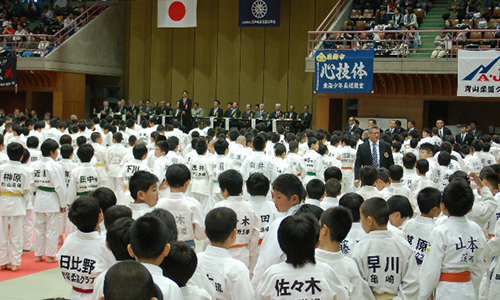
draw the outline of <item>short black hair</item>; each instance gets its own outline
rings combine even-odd
[[[381,180],[385,183],[390,183],[390,175],[389,171],[385,168],[379,168],[377,171],[377,179]]]
[[[171,151],[174,151],[175,149],[179,144],[179,139],[175,136],[170,136],[167,140],[168,143]]]
[[[130,228],[130,244],[135,255],[140,259],[156,259],[163,253],[168,242],[167,237],[167,230],[165,224],[157,217],[149,214],[141,217],[134,221]]]
[[[277,156],[281,156],[285,153],[287,152],[286,148],[283,144],[279,143],[277,143],[277,145],[276,143],[274,147],[275,155]]]
[[[251,196],[266,196],[269,190],[270,185],[270,181],[269,180],[266,176],[261,173],[257,172],[250,175],[246,183],[247,188],[248,192]]]
[[[407,197],[400,195],[394,195],[387,200],[387,203],[389,207],[389,214],[391,214],[395,212],[400,212],[401,217],[404,218],[412,218],[413,216],[413,209]]]
[[[146,156],[148,152],[146,145],[142,144],[136,144],[133,148],[132,152],[135,159],[138,160],[142,160],[145,154]]]
[[[323,211],[325,210],[321,207],[316,205],[310,204],[302,204],[298,209],[295,214],[295,215],[304,214],[308,214],[314,217],[318,223]]]
[[[278,241],[281,249],[286,255],[286,262],[293,265],[294,269],[309,262],[315,264],[315,248],[319,239],[319,224],[317,220],[308,214],[300,214],[286,217],[281,223],[278,230]]]
[[[69,134],[65,134],[60,137],[59,142],[61,146],[66,144],[71,145],[72,145],[72,138]]]
[[[70,145],[69,144],[65,144],[61,146],[60,153],[61,157],[65,159],[69,159],[74,152],[74,148]]]
[[[306,188],[307,193],[308,197],[314,199],[318,200],[322,198],[324,196],[325,192],[325,185],[321,180],[317,179],[312,179],[307,183]]]
[[[264,151],[264,149],[266,145],[266,139],[260,134],[255,137],[254,136],[253,142],[253,146],[256,152],[257,151]]]
[[[441,192],[437,189],[432,187],[428,187],[423,189],[418,193],[417,197],[417,201],[419,208],[420,212],[424,214],[428,214],[431,210],[432,208],[436,207],[440,208],[441,202]]]
[[[113,206],[108,208],[104,214],[104,224],[107,230],[113,225],[115,221],[123,217],[127,217],[132,218],[132,210],[128,207],[124,205],[115,205]]]
[[[416,163],[416,168],[419,172],[420,174],[425,175],[429,170],[429,161],[428,163],[427,159],[418,159]]]
[[[27,148],[37,148],[39,145],[39,139],[35,136],[30,136],[26,141]]]
[[[220,155],[224,155],[229,146],[228,142],[224,139],[217,139],[214,144],[214,148],[217,154]]]
[[[295,141],[290,141],[289,144],[289,148],[290,152],[295,152],[296,148],[297,150],[298,148],[299,143],[298,142],[294,140]]]
[[[413,169],[415,166],[417,159],[415,155],[416,154],[410,153],[406,153],[403,157],[402,162],[403,160],[403,166],[408,169]]]
[[[281,174],[276,178],[272,184],[273,189],[283,194],[289,199],[291,199],[293,195],[297,195],[300,203],[305,197],[306,192],[300,179],[296,175],[290,174]]]
[[[23,155],[21,161],[22,164],[26,164],[30,158],[30,153],[28,149],[23,149]]]
[[[42,143],[41,148],[42,156],[44,157],[48,157],[52,154],[51,153],[56,151],[59,147],[58,143],[55,140],[51,139],[47,139]]]
[[[87,143],[87,138],[85,136],[81,135],[82,136],[77,137],[76,142],[77,142],[77,146],[79,147]]]
[[[20,162],[23,157],[24,152],[24,148],[21,144],[16,142],[11,142],[7,147],[7,154],[10,160]]]
[[[359,222],[360,220],[360,208],[364,200],[362,196],[356,193],[347,193],[342,196],[339,201],[339,206],[345,207],[345,208],[349,209],[351,213],[353,218],[353,222]]]
[[[330,231],[330,238],[332,241],[341,242],[345,239],[351,228],[352,227],[353,219],[350,211],[346,208],[340,206],[327,209],[321,216],[320,222],[322,226],[327,226]]]
[[[82,163],[87,163],[91,161],[91,160],[94,155],[94,149],[92,145],[88,144],[84,144],[78,148],[77,153],[78,158],[80,159]]]
[[[229,169],[220,174],[218,177],[219,184],[221,191],[227,190],[230,196],[237,196],[241,194],[242,193],[243,183],[243,179],[241,174],[237,171],[233,169]]]
[[[448,166],[451,162],[451,156],[449,152],[445,151],[441,151],[439,155],[437,160],[439,165],[442,166]]]
[[[169,145],[167,141],[160,141],[156,143],[156,145],[160,150],[161,152],[165,152],[166,154],[168,153],[170,149]]]
[[[115,193],[110,189],[106,187],[100,187],[92,192],[91,196],[97,200],[102,211],[104,215],[108,209],[113,206],[117,204],[117,199]]]
[[[74,201],[69,210],[68,215],[69,220],[81,231],[85,233],[89,233],[95,231],[99,221],[99,217],[101,210],[97,201],[95,198],[88,196],[81,196]]]
[[[392,148],[396,150],[396,152],[400,152],[401,148],[402,148],[402,144],[399,142],[393,142],[392,144]]]
[[[363,185],[366,185],[373,186],[377,179],[377,171],[374,167],[370,166],[364,166],[359,170],[360,179]]]
[[[211,243],[223,243],[229,238],[233,231],[236,227],[238,222],[236,213],[232,209],[225,207],[218,207],[220,208],[215,208],[209,211],[206,216],[205,221],[206,234]]]
[[[116,141],[117,143],[121,143],[123,139],[123,136],[121,132],[116,132],[112,135],[112,139]]]
[[[208,145],[207,144],[206,139],[202,138],[200,138],[198,142],[196,143],[195,152],[196,150],[197,154],[202,155],[206,153],[208,149]]]
[[[148,171],[137,171],[132,176],[129,181],[129,188],[131,196],[134,200],[137,200],[137,194],[140,190],[141,191],[147,192],[152,185],[157,183],[158,182],[158,178],[152,173]]]
[[[146,267],[135,261],[122,261],[112,266],[107,272],[105,276],[103,288],[103,292],[105,300],[149,300],[154,297],[158,299],[164,299],[160,289],[156,286],[150,273]]]
[[[386,201],[382,198],[378,197],[374,197],[364,201],[360,208],[360,212],[366,217],[373,217],[376,223],[380,226],[386,225],[389,220],[389,207]]]
[[[433,145],[430,143],[424,143],[420,146],[420,150],[423,150],[429,153],[433,152],[432,153],[434,154],[435,153],[434,150],[435,150]]]
[[[175,241],[177,241],[178,237],[178,232],[176,222],[176,220],[172,213],[164,209],[159,208],[155,208],[152,212],[146,214],[150,214],[159,218],[163,223],[167,231],[167,242],[169,243]]]
[[[160,265],[163,271],[163,275],[169,278],[175,282],[179,287],[185,286],[196,270],[198,262],[197,256],[194,250],[184,242],[172,242],[170,252]]]
[[[325,183],[325,187],[326,195],[329,197],[336,197],[340,194],[341,190],[342,187],[340,182],[336,179],[335,178],[331,178]]]
[[[331,179],[333,178],[338,180],[339,181],[343,180],[342,179],[342,173],[339,167],[328,167],[324,172],[324,178],[326,182]]]
[[[129,231],[130,227],[134,221],[131,217],[121,217],[113,222],[112,226],[108,227],[106,233],[106,240],[109,248],[117,261],[133,260],[128,251],[127,247],[130,242],[130,235]]]
[[[442,201],[451,216],[464,216],[472,209],[474,202],[474,196],[472,190],[467,181],[461,178],[456,178],[451,180],[447,187],[443,191]]]
[[[462,154],[469,155],[471,151],[470,147],[469,146],[464,144],[464,146],[463,144],[460,148],[460,151]]]
[[[183,187],[185,183],[191,179],[191,173],[187,166],[183,164],[174,164],[170,166],[169,166],[166,172],[166,180],[169,186],[173,188],[178,188]]]
[[[404,172],[402,167],[398,165],[393,165],[388,168],[388,169],[390,176],[391,179],[395,181],[400,181],[403,176],[403,174]]]
[[[448,179],[449,182],[457,178],[461,178],[463,179],[467,182],[469,182],[469,177],[467,173],[463,171],[459,170],[457,171],[455,171]]]

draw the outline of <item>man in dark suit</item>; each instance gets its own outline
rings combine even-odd
[[[231,113],[229,117],[231,119],[230,123],[230,127],[239,127],[239,121],[235,119],[239,119],[241,116],[241,112],[239,109],[239,103],[237,102],[233,102],[233,107],[231,111]]]
[[[295,108],[294,105],[290,105],[288,113],[287,112],[286,116],[288,119],[297,120],[298,116],[299,115],[295,112]]]
[[[117,116],[121,117],[121,116],[126,114],[127,110],[125,106],[125,100],[121,99],[123,100],[121,100],[117,102],[117,106],[114,110],[114,115]]]
[[[259,105],[259,109],[255,111],[255,118],[260,119],[266,119],[268,115],[268,113],[265,109],[265,107],[264,103],[260,103]]]
[[[129,105],[127,107],[127,114],[130,115],[137,115],[138,113],[138,108],[135,104],[134,100],[131,99],[128,101]]]
[[[218,106],[220,106],[220,102],[219,100],[215,100],[214,103],[214,107],[212,108],[211,109],[208,116],[210,117],[221,118],[223,115],[223,109]]]
[[[372,166],[376,168],[388,168],[394,164],[392,153],[392,148],[390,144],[380,140],[380,135],[381,129],[377,126],[372,126],[369,132],[369,140],[359,146],[357,152],[355,166],[355,186],[359,186],[359,170],[364,166]]]
[[[461,133],[456,135],[455,139],[456,143],[457,143],[461,145],[471,145],[471,144],[474,139],[473,135],[469,134],[467,131],[467,126],[466,124],[462,124],[461,127]]]
[[[193,100],[189,98],[189,94],[187,91],[183,91],[182,94],[182,99],[179,100],[180,107],[178,108],[181,110],[182,116],[181,121],[182,119],[182,124],[186,133],[190,131],[191,130],[192,114]]]
[[[150,100],[146,100],[145,103],[145,105],[142,110],[142,115],[148,117],[152,115],[153,115],[154,111],[153,106],[152,108]]]
[[[231,117],[233,110],[233,104],[232,102],[228,102],[227,106],[227,110],[224,113],[224,117],[227,118],[231,118]]]
[[[309,108],[309,105],[305,105],[304,108],[304,112],[299,115],[299,119],[301,120],[301,130],[303,130],[307,129],[311,127],[312,118],[312,114],[308,112]]]
[[[284,117],[284,112],[281,111],[281,104],[277,103],[276,105],[275,103],[275,111],[270,114],[270,119],[280,119]]]
[[[109,106],[109,102],[105,100],[104,102],[103,100],[103,105],[100,107],[99,112],[102,114],[112,114],[113,112],[112,108]]]
[[[409,135],[412,131],[414,131],[419,132],[417,128],[416,127],[415,128],[416,124],[415,120],[409,120],[407,124],[408,128],[408,130],[407,131]]]
[[[255,113],[254,112],[251,108],[252,108],[251,104],[247,104],[246,106],[246,110],[242,115],[242,119],[248,120],[253,118]]]
[[[480,139],[483,134],[481,130],[479,128],[478,130],[478,125],[477,121],[473,120],[472,122],[471,120],[469,134],[470,134],[476,139]]]
[[[166,106],[166,104],[164,100],[160,102],[160,106],[157,108],[157,112],[156,110],[157,115],[162,116],[164,115],[167,116],[170,114],[170,108]]]
[[[445,127],[445,123],[443,118],[438,118],[436,121],[436,126],[438,129],[438,135],[442,140],[444,136],[448,135],[452,135],[451,130]]]
[[[352,135],[357,135],[360,137],[362,136],[363,130],[359,128],[360,127],[356,124],[356,120],[353,116],[348,119],[349,127],[346,132],[347,134]]]

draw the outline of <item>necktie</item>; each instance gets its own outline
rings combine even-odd
[[[372,163],[374,168],[377,169],[379,168],[378,154],[377,153],[376,144],[374,143],[372,143]]]
[[[440,130],[439,133],[439,137],[442,138],[443,137],[442,132],[442,130]]]

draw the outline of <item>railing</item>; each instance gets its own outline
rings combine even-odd
[[[335,20],[337,20],[339,15],[340,15],[350,1],[346,0],[339,0],[324,20],[318,27],[315,31],[324,31],[328,30]]]
[[[430,57],[433,51],[437,50],[436,45],[431,48],[421,48],[422,43],[428,41],[434,42],[436,37],[442,33],[450,37],[443,42],[442,49],[436,53],[439,57],[455,57],[457,53],[458,49],[481,50],[499,50],[500,46],[500,31],[493,29],[467,30],[459,29],[461,30],[396,30],[374,31],[319,31],[309,32],[308,48],[309,52],[314,54],[316,50],[324,50],[328,51],[343,50],[376,49],[376,56],[402,57],[406,57],[411,53],[426,53]],[[411,37],[417,34],[420,36],[420,46],[416,46],[415,39]],[[422,38],[422,33],[435,33],[432,38]],[[324,38],[330,34],[334,35],[330,38]]]
[[[88,24],[98,15],[109,7],[109,2],[98,2],[88,8],[81,14],[54,34],[53,35],[43,34],[31,34],[27,35],[5,34],[0,35],[0,56],[9,56],[14,55],[28,57],[32,56],[37,57],[43,57],[59,46],[77,31],[81,29]]]

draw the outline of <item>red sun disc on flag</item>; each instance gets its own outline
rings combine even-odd
[[[183,19],[185,17],[186,13],[186,9],[185,5],[182,2],[178,1],[174,1],[170,6],[168,11],[169,15],[170,18],[174,21],[179,21]]]

